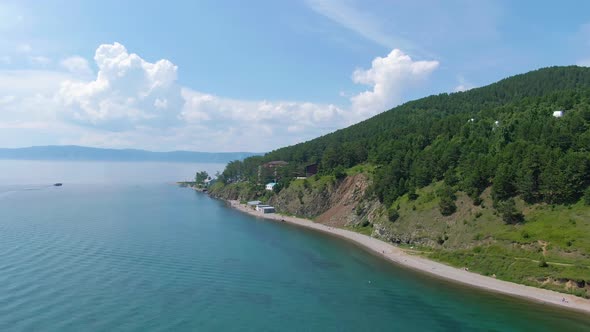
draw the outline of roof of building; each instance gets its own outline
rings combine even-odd
[[[562,110],[557,110],[559,111],[554,111],[553,114],[554,117],[559,117],[563,116],[565,112]]]
[[[279,160],[277,161],[272,161],[268,162],[263,165],[265,167],[271,167],[269,168],[275,167],[288,165],[288,162]]]

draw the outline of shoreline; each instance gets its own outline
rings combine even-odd
[[[230,207],[253,216],[271,220],[287,222],[287,223],[316,230],[354,242],[391,263],[453,282],[497,293],[528,300],[540,304],[549,305],[584,313],[590,313],[590,300],[585,299],[572,295],[497,279],[447,265],[419,256],[409,254],[398,247],[375,238],[348,230],[324,225],[308,219],[281,215],[276,213],[262,214],[235,200],[226,200]]]

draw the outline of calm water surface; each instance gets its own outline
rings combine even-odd
[[[196,170],[207,169],[211,172],[223,166],[176,164],[158,172],[162,164],[11,162],[0,161],[0,272],[0,331],[11,331],[303,331],[582,331],[590,329],[590,317],[454,285],[393,266],[347,242],[292,226],[254,218],[228,208],[220,201],[165,183],[178,179],[189,179]],[[47,186],[54,182],[65,182],[62,188]]]

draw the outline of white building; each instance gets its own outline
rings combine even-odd
[[[258,204],[257,206],[256,204],[256,211],[262,212],[264,214],[271,213],[275,213],[275,208],[269,205],[262,204]]]
[[[271,213],[275,213],[275,208],[271,206],[265,206],[267,207],[263,207],[261,211],[262,211],[263,214]]]
[[[276,184],[275,182],[271,182],[271,183],[266,184],[266,190],[272,191],[274,187]]]
[[[264,208],[268,207],[272,207],[271,206],[264,204],[258,204],[255,209],[257,210],[255,211],[258,211],[262,212]]]
[[[553,113],[553,117],[558,118],[562,117],[564,115],[564,111],[562,110],[558,111],[554,111]]]

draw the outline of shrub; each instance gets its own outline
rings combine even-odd
[[[344,168],[343,166],[339,166],[334,169],[333,174],[336,179],[336,180],[340,180],[345,178],[346,177],[346,173]]]
[[[362,205],[360,204],[358,204],[355,208],[355,214],[358,216],[362,215],[364,213],[364,209]]]
[[[389,221],[394,222],[399,218],[399,214],[398,210],[393,207],[390,207],[387,211]]]
[[[272,189],[274,193],[278,193],[283,189],[284,185],[284,183],[280,182],[274,185]]]
[[[455,212],[457,208],[455,202],[456,197],[454,194],[453,189],[449,186],[445,186],[438,191],[437,194],[440,197],[439,208],[440,211],[443,216],[447,216],[451,215]]]
[[[539,265],[537,266],[542,267],[548,267],[548,263],[546,261],[544,257],[542,257],[539,261]]]
[[[505,201],[498,202],[497,211],[501,214],[503,221],[507,224],[516,224],[524,221],[524,216],[521,212],[517,210],[515,203],[513,199],[509,199]]]
[[[454,201],[449,197],[441,197],[441,199],[439,203],[439,208],[440,212],[443,216],[447,216],[451,215],[455,212],[457,208]]]
[[[416,192],[415,188],[411,188],[409,191],[408,195],[408,199],[412,201],[415,201],[419,196]]]

